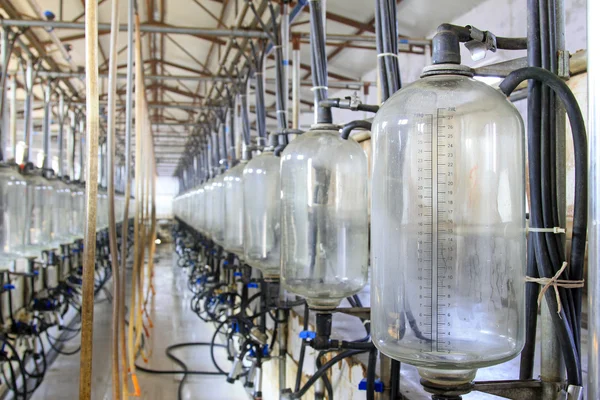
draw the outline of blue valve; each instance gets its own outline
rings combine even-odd
[[[39,275],[39,270],[35,270],[32,272],[34,273],[32,274],[36,276]]]
[[[374,388],[376,393],[381,393],[384,391],[384,387],[383,383],[380,379],[376,379],[374,383],[375,388]],[[367,389],[367,379],[363,378],[359,384],[358,389],[362,391],[366,391]]]
[[[234,277],[241,277],[242,275],[242,273],[238,271],[239,272],[234,272]]]
[[[227,260],[226,259],[223,263],[223,265],[229,265],[229,261]]]
[[[246,286],[249,288],[257,288],[259,287],[258,284],[259,283],[253,282],[250,283]]]
[[[269,350],[269,346],[267,343],[265,346],[264,344],[263,351],[263,356],[265,357],[269,356],[270,351]]]
[[[7,290],[11,290],[15,289],[15,285],[11,284],[4,284],[3,287],[3,289]]]
[[[239,332],[239,326],[237,322],[233,322],[231,326],[231,329],[235,332]]]
[[[316,336],[316,332],[312,331],[301,331],[299,334],[299,338],[304,339],[314,339]]]

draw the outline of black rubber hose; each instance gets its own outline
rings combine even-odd
[[[317,122],[321,124],[328,124],[332,123],[332,114],[330,108],[318,107],[319,101],[327,98],[327,65],[327,58],[322,16],[321,5],[320,1],[309,1],[310,15],[310,23],[311,55],[312,75],[315,97],[315,103],[318,108],[318,118]]]
[[[321,367],[321,368],[317,370],[300,390],[290,394],[290,399],[300,399],[312,386],[319,379],[334,365],[338,362],[346,358],[365,352],[364,350],[349,350],[344,352],[340,353],[335,356]]]
[[[296,376],[295,387],[294,392],[298,392],[300,388],[302,376],[302,372],[305,356],[307,341],[306,339],[302,339],[301,348],[299,357],[298,362],[298,367]],[[307,304],[305,304],[303,326],[303,330],[306,331],[308,330],[309,318],[309,308]]]
[[[361,128],[365,129],[370,131],[372,126],[372,122],[364,120],[355,120],[343,126],[341,130],[340,137],[343,139],[347,140],[354,129]]]
[[[401,364],[399,361],[392,359],[391,362],[390,374],[391,378],[390,383],[390,400],[397,400],[402,397],[399,397],[400,391],[400,384]]]
[[[528,38],[509,38],[496,36],[496,46],[498,49],[511,50],[526,50],[531,42],[528,42]],[[451,31],[456,34],[460,42],[467,42],[472,40],[471,35],[470,26],[460,26],[446,23],[440,25],[437,30],[438,32],[445,31]],[[539,25],[536,25],[538,31],[539,33]],[[531,8],[527,7],[530,13]],[[531,27],[528,22],[529,29]]]
[[[535,356],[535,352],[537,325],[537,320],[538,308],[537,301],[540,289],[538,284],[533,282],[528,282],[526,285],[526,332],[524,348],[521,352],[520,365],[520,372],[519,379],[524,380],[533,379],[533,372]],[[527,239],[527,267],[526,272],[527,276],[534,278],[539,278],[537,262],[535,260],[535,252],[533,240],[533,236],[529,235]]]
[[[562,101],[569,117],[573,138],[575,158],[575,193],[571,256],[570,261],[572,279],[579,280],[583,278],[583,266],[587,228],[587,199],[588,195],[587,178],[587,137],[583,118],[575,97],[566,84],[555,75],[541,68],[533,67],[526,67],[513,72],[500,84],[500,90],[508,96],[524,80],[532,79],[540,82],[551,88]],[[562,320],[558,314],[551,312],[567,365],[569,383],[578,386],[582,385],[581,365],[573,330],[564,320],[566,316],[563,311]],[[540,174],[540,164],[539,155],[536,151],[535,144],[539,139],[540,132],[530,131],[530,165],[531,219],[533,227],[541,227],[543,223],[543,218],[538,207],[541,201],[539,189],[542,183],[539,178]],[[552,265],[547,253],[547,247],[544,238],[537,233],[531,232],[534,236],[536,257],[540,271],[540,276],[551,278],[558,267]],[[546,297],[550,310],[554,310],[557,305],[555,295],[549,291]],[[575,309],[581,310],[581,289],[572,289],[575,296]]]
[[[333,388],[330,380],[326,373],[322,378],[323,383],[325,388],[327,392],[327,396],[328,400],[333,400],[334,398]],[[321,358],[327,353],[330,351],[325,350],[327,351],[321,351],[318,355],[316,359],[316,363],[317,369],[320,369],[322,366]]]
[[[370,350],[369,355],[367,369],[367,375],[366,382],[367,380],[366,392],[366,396],[367,400],[375,400],[375,383],[376,367],[378,356],[378,350],[374,347]]]

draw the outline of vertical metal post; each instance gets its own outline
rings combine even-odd
[[[85,167],[85,139],[86,141],[85,134],[85,116],[82,111],[79,117],[79,135],[80,133],[79,142],[79,175],[78,179],[81,183],[85,181],[85,173],[84,175]]]
[[[389,400],[392,398],[390,389],[391,375],[391,364],[392,360],[387,356],[381,352],[379,352],[380,370],[379,375],[382,382],[384,383],[385,389],[380,398],[382,400]]]
[[[33,62],[31,58],[27,58],[24,79],[25,93],[24,110],[24,147],[22,163],[25,164],[29,161],[29,153],[31,145],[33,124],[32,115],[32,109],[33,93],[32,93],[34,77],[33,70]]]
[[[51,104],[52,82],[51,80],[48,80],[44,93],[44,105],[43,128],[43,157],[42,168],[47,169],[51,169],[50,154],[49,156],[50,148],[50,124]]]
[[[292,129],[299,129],[300,107],[300,41],[297,39],[293,39],[293,48],[292,75]]]
[[[58,169],[57,173],[59,177],[64,177],[64,128],[65,118],[64,95],[61,91],[59,94],[58,115],[59,130],[58,133]]]
[[[287,387],[286,383],[287,377],[286,375],[287,353],[288,325],[288,311],[280,308],[278,311],[278,320],[283,322],[279,324],[278,331],[279,362],[279,387],[280,399],[282,399],[282,390]],[[284,299],[281,293],[280,295],[280,299]]]
[[[87,168],[85,177],[87,184],[85,193],[86,209],[86,219],[84,237],[84,251],[82,279],[81,333],[80,371],[79,378],[79,400],[91,400],[92,378],[93,336],[95,255],[96,243],[96,220],[98,161],[97,157],[99,134],[98,46],[98,3],[94,0],[86,0],[85,4],[86,82],[85,88],[86,98],[86,148]]]
[[[68,166],[68,172],[71,180],[76,180],[75,175],[75,160],[76,146],[77,124],[77,113],[73,110],[69,110],[70,122],[70,127],[71,131],[67,138],[68,158],[67,156]]]
[[[4,160],[4,152],[6,148],[6,135],[8,131],[8,127],[6,101],[6,91],[7,87],[6,85],[8,66],[10,56],[9,47],[10,46],[9,39],[9,33],[8,28],[3,27],[0,30],[0,59],[2,71],[0,78],[0,115],[3,119],[0,123],[0,160]]]
[[[588,251],[588,311],[588,350],[587,399],[600,399],[600,312],[600,255],[600,184],[598,180],[600,176],[600,51],[597,44],[600,39],[600,25],[594,20],[600,13],[600,3],[596,0],[588,0],[587,4],[588,76],[588,132],[590,144],[589,196]]]
[[[15,159],[16,158],[17,138],[17,99],[16,94],[17,88],[16,77],[14,74],[11,76],[10,83],[11,92],[10,103],[10,131],[12,154],[12,158]]]

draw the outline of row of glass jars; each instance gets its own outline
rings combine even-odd
[[[85,191],[83,186],[79,184],[67,183],[57,179],[47,179],[36,173],[22,174],[12,167],[2,166],[0,170],[0,264],[6,264],[22,257],[37,257],[45,250],[58,248],[62,244],[67,244],[83,238],[85,222]],[[108,228],[108,194],[99,191],[97,209],[97,230]],[[124,198],[116,195],[115,202],[117,223],[123,221],[124,207]]]

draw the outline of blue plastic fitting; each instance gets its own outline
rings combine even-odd
[[[301,331],[299,334],[299,338],[304,339],[312,339],[316,338],[316,332],[312,331]]]
[[[377,393],[381,393],[384,391],[384,387],[383,383],[380,379],[376,379],[374,383],[375,383],[375,392]],[[358,389],[362,391],[366,391],[367,389],[367,379],[363,378],[359,384]]]

